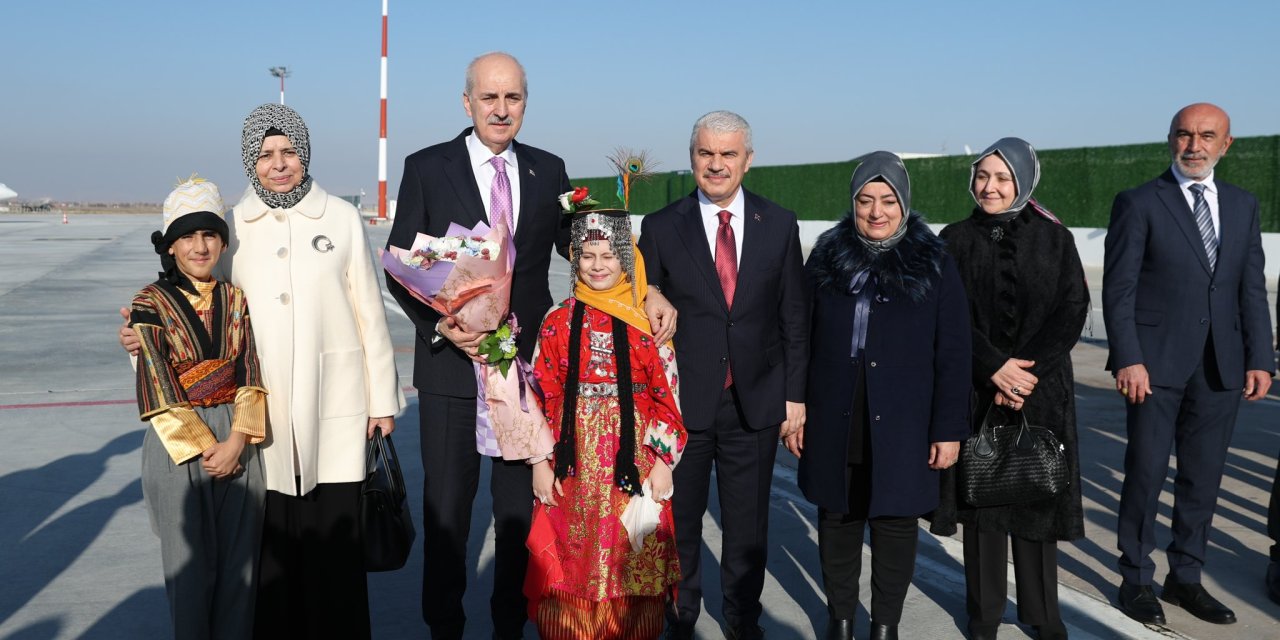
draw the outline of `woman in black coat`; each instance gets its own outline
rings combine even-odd
[[[947,226],[941,235],[958,264],[968,294],[973,332],[973,383],[976,393],[975,429],[990,405],[997,405],[992,417],[1007,423],[1018,419],[1016,411],[1022,411],[1030,424],[1050,428],[1065,447],[1069,487],[1057,496],[1033,503],[977,508],[962,502],[955,472],[944,473],[942,502],[933,519],[932,532],[943,535],[955,533],[957,519],[965,525],[964,538],[968,625],[972,638],[995,638],[1005,605],[1007,550],[1012,537],[1019,621],[1036,627],[1040,638],[1067,638],[1057,603],[1057,541],[1080,538],[1083,532],[1071,349],[1080,337],[1090,300],[1083,271],[1071,232],[1030,198],[1040,176],[1034,148],[1019,138],[1003,138],[984,151],[972,165],[970,188],[978,205],[969,219]]]
[[[896,638],[904,600],[914,569],[919,516],[933,510],[938,503],[939,471],[956,463],[960,441],[968,434],[970,349],[967,303],[955,263],[944,251],[943,243],[910,207],[909,179],[900,158],[888,152],[874,152],[854,170],[851,186],[853,212],[819,238],[806,265],[813,303],[806,423],[799,468],[799,484],[807,499],[819,506],[819,548],[830,616],[827,638],[851,638],[861,564],[864,526],[870,523],[872,556],[871,638]]]

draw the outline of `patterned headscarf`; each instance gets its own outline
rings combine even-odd
[[[242,132],[242,157],[246,172],[256,193],[264,203],[273,208],[292,208],[311,190],[313,182],[309,172],[310,149],[309,134],[304,121],[293,109],[281,104],[268,103],[255,108],[245,120]],[[257,159],[266,133],[273,128],[283,132],[294,146],[304,171],[303,180],[290,192],[281,194],[271,191],[260,183],[256,170]]]

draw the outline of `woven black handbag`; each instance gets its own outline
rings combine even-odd
[[[959,472],[964,500],[972,506],[983,507],[1033,502],[1055,496],[1069,484],[1064,448],[1049,428],[1028,425],[1025,414],[1019,411],[1020,422],[1016,424],[991,425],[994,403],[988,408],[978,433],[970,437],[963,445]]]
[[[404,566],[412,548],[416,533],[407,503],[405,485],[394,446],[389,436],[384,437],[380,429],[375,429],[373,439],[368,443],[366,469],[368,474],[362,486],[361,499],[361,530],[363,542],[365,570],[371,572],[396,570]]]

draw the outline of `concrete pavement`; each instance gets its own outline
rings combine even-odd
[[[117,309],[159,269],[148,239],[160,217],[135,215],[73,215],[65,226],[58,215],[0,215],[0,438],[0,637],[27,640],[61,638],[163,638],[169,635],[157,540],[149,526],[138,481],[143,423],[137,421],[131,370],[116,343]],[[1110,605],[1116,582],[1114,524],[1124,446],[1123,410],[1101,365],[1106,349],[1088,341],[1075,350],[1087,537],[1061,546],[1060,596],[1072,638],[1280,638],[1276,608],[1261,589],[1266,560],[1265,513],[1279,440],[1280,402],[1274,397],[1243,407],[1224,481],[1205,582],[1237,612],[1241,622],[1229,627],[1209,626],[1168,605],[1168,629],[1150,629],[1127,619]],[[771,638],[813,638],[822,632],[826,615],[816,548],[815,509],[801,498],[794,482],[795,459],[783,451],[775,476],[764,624]],[[965,621],[962,566],[958,539],[933,537],[922,530],[916,577],[908,597],[902,630],[907,638],[961,638]],[[375,638],[426,638],[418,603],[422,574],[420,545],[404,570],[369,576]],[[464,605],[471,621],[468,638],[489,638],[488,595],[492,580],[492,543],[486,474],[482,474],[480,491],[473,514],[472,581]],[[713,506],[705,521],[706,593],[711,596],[698,627],[700,637],[719,638],[718,509]],[[416,396],[409,388],[410,406],[400,420],[396,436],[417,519],[421,523]],[[410,385],[413,329],[390,303],[388,313],[402,383]],[[1016,607],[1010,602],[1000,638],[1029,637],[1029,631],[1016,625]],[[857,632],[865,634],[870,575],[864,575]],[[568,291],[568,275],[562,260],[550,279],[558,297]],[[1160,541],[1166,543],[1171,497],[1167,491],[1162,502]],[[373,227],[370,235],[379,246],[388,228]],[[1101,280],[1090,273],[1097,312]]]

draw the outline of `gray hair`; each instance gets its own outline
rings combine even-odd
[[[699,118],[694,124],[690,140],[690,154],[695,151],[699,131],[705,129],[714,133],[721,134],[743,132],[744,147],[747,153],[753,153],[751,128],[747,121],[741,116],[733,112],[725,110],[720,110],[708,113]]]
[[[480,55],[475,58],[468,64],[465,74],[464,94],[470,96],[476,84],[475,67],[482,61],[492,57],[503,57],[508,59],[516,65],[520,72],[522,83],[522,92],[528,97],[527,78],[523,65],[512,55],[508,53],[500,51],[492,51]]]

